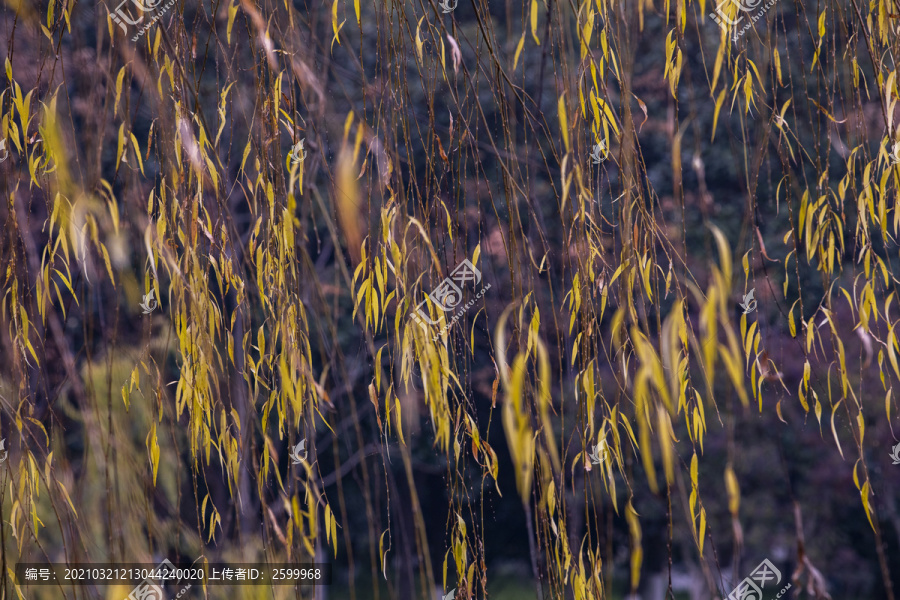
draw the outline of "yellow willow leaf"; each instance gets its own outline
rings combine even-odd
[[[248,138],[248,141],[243,152],[240,170],[243,171],[248,157],[250,153],[251,149],[251,142]]]
[[[114,106],[114,118],[117,114],[117,111],[121,95],[122,90],[122,86],[126,67],[123,66],[120,70],[117,76],[116,83],[116,94]]]
[[[698,457],[695,451],[692,456],[690,468],[690,474],[693,487],[696,488],[698,487]]]
[[[150,455],[150,459],[153,475],[154,487],[156,484],[159,462],[160,448],[159,448],[156,429],[156,424],[154,421],[151,426],[151,430],[147,439],[147,444]]]
[[[798,390],[800,392],[799,396],[801,403],[807,413],[809,410],[809,406],[805,395],[804,390],[808,390],[808,383],[811,370],[810,364],[807,360],[804,365],[803,381],[802,381]]]
[[[719,355],[723,360],[728,374],[743,406],[749,406],[749,400],[744,387],[743,374],[739,364],[739,357],[732,354],[730,350],[723,345],[719,344]]]
[[[330,507],[327,503],[325,506],[324,517],[326,532],[326,542],[330,543],[331,539],[331,511]]]
[[[832,410],[831,421],[831,427],[834,438],[840,454],[842,458],[844,458],[842,450],[836,429],[835,422],[835,414],[837,409],[843,401],[843,398],[834,405]]]
[[[551,370],[548,351],[542,340],[535,334],[536,347],[538,358],[540,386],[539,397],[539,413],[543,429],[553,466],[557,471],[561,471],[561,464],[557,448],[550,415],[551,387]],[[539,324],[539,313],[536,309],[535,318]]]
[[[703,434],[707,429],[705,421],[705,413],[703,407],[703,401],[699,394],[695,392],[696,397],[697,395],[697,405],[694,410],[695,414],[694,420],[697,425],[697,436],[699,439],[701,447],[701,454],[703,451],[703,440],[704,442]]]
[[[584,94],[583,86],[578,86],[579,100],[582,114],[586,113],[585,101]]]
[[[339,33],[344,24],[346,20],[342,21],[338,26],[338,0],[334,0],[332,11],[332,24],[334,36],[331,45],[331,50],[333,53],[333,45],[336,40],[340,46],[341,44],[339,37]]]
[[[217,523],[221,521],[220,517],[217,510],[214,507],[212,510],[212,515],[210,520],[210,524],[209,535],[207,541],[208,544],[214,537],[216,526]]]
[[[114,39],[114,28],[115,26],[112,17],[111,13],[107,13],[107,19],[108,31],[110,39]],[[10,80],[12,75],[9,75]]]
[[[857,415],[857,421],[860,434],[859,443],[860,448],[862,448],[864,439],[865,429],[865,422],[861,408]]]
[[[643,369],[636,378],[634,386],[638,417],[639,435],[640,442],[639,446],[641,453],[643,465],[648,478],[648,483],[653,493],[658,493],[658,487],[653,459],[649,423],[647,422],[646,407],[650,399],[647,382],[649,375]]]
[[[815,405],[814,409],[820,429],[820,436],[822,432],[821,429],[821,425],[822,407],[818,399],[817,394],[813,390],[813,397],[815,401]]]
[[[609,51],[609,47],[606,27],[600,32],[600,45],[603,52],[603,55],[606,60],[609,60],[610,55]]]
[[[723,33],[719,48],[715,61],[713,79],[710,89],[712,97],[719,77],[720,76],[723,63],[725,56],[725,49],[727,42]]]
[[[700,556],[703,557],[703,543],[706,539],[706,509],[701,506],[700,509],[700,532],[698,536],[697,536],[700,542]]]
[[[45,447],[49,447],[49,437],[45,428],[43,424],[39,421],[31,417],[26,417],[26,419],[38,426],[41,430],[45,437]]]
[[[540,45],[540,41],[537,35],[538,17],[538,4],[537,0],[531,0],[530,15],[531,30],[533,38],[538,46]]]
[[[302,524],[301,520],[302,514],[299,503],[298,497],[296,494],[291,497],[291,516],[294,523],[302,532]]]
[[[745,368],[749,365],[749,361],[751,353],[751,347],[753,343],[755,331],[758,323],[754,321],[751,325],[745,336],[744,348],[746,357],[746,363]],[[742,315],[742,328],[745,327],[746,320],[745,317],[747,315]]]
[[[592,128],[598,143],[601,141],[600,134],[600,126],[602,122],[601,115],[601,111],[598,99],[595,93],[594,89],[590,89],[590,99],[593,116]]]
[[[407,445],[406,444],[403,433],[402,420],[401,403],[399,399],[395,397],[395,406],[397,415],[395,419],[396,425],[400,440],[403,445]]]
[[[773,50],[773,63],[776,71],[776,75],[779,85],[783,85],[781,68],[780,55],[776,47]]]
[[[896,375],[900,378],[900,365],[898,365],[898,360],[895,348],[897,341],[896,337],[893,331],[893,325],[889,331],[887,342],[889,360]]]
[[[503,408],[502,418],[506,437],[515,471],[517,488],[523,504],[527,503],[530,495],[534,464],[534,439],[530,423],[530,413],[525,406],[524,388],[525,366],[526,368],[525,355],[519,354],[515,359]]]
[[[874,532],[876,531],[874,525],[873,518],[873,510],[869,502],[869,490],[870,486],[867,480],[863,485],[860,493],[864,509],[866,513],[867,518]]]
[[[140,149],[138,142],[133,133],[130,132],[129,134],[135,153],[136,158],[137,158],[141,173],[144,174],[143,163],[141,156]]]
[[[599,106],[602,110],[606,120],[605,122],[611,125],[616,135],[619,135],[620,131],[617,124],[615,117],[608,103],[598,96],[596,99]],[[642,103],[639,99],[638,103]]]
[[[891,422],[891,406],[892,388],[889,388],[886,394],[885,399],[885,407],[887,422]]]
[[[628,501],[625,513],[629,528],[632,547],[631,556],[631,586],[632,590],[636,590],[640,581],[640,572],[643,558],[641,542],[642,534],[638,516],[632,504],[631,500]]]
[[[525,37],[525,33],[524,31],[517,45],[516,50],[514,56],[514,62],[513,71],[516,70],[519,59],[524,47]]]
[[[799,298],[792,306],[789,312],[789,329],[792,337],[796,339],[797,331],[796,324],[793,313],[794,308],[799,301]]]
[[[79,516],[75,508],[68,491],[64,484],[60,480],[55,480],[60,487],[66,500],[76,517]]]
[[[581,58],[584,59],[590,50],[589,48],[589,44],[592,34],[594,23],[594,11],[590,9],[585,23],[582,29],[581,42]]]
[[[555,517],[556,511],[556,492],[555,483],[551,480],[549,484],[546,486],[545,495],[547,499],[548,513],[551,518]]]
[[[363,237],[360,225],[360,212],[361,204],[355,166],[351,152],[345,148],[338,156],[338,165],[335,186],[335,203],[337,210],[338,222],[343,232],[348,245],[348,249],[354,262],[359,262]]]
[[[421,24],[425,17],[423,16],[419,21],[417,26],[415,42],[416,46],[417,54],[419,61],[422,62],[423,60],[423,46],[424,42],[421,38]],[[358,6],[358,0],[354,0],[356,1]]]
[[[334,539],[332,543],[334,550],[334,556],[336,560],[338,546],[338,541],[336,533],[338,526],[336,518],[332,512],[331,519],[331,527],[334,534]]]
[[[227,42],[230,46],[230,39],[234,23],[238,8],[237,0],[230,4],[228,9],[227,32]]]
[[[730,289],[732,277],[732,257],[729,245],[724,235],[720,229],[714,225],[710,224],[709,226],[713,233],[716,240],[719,253],[720,262],[726,288]]]
[[[209,500],[209,495],[208,492],[205,496],[203,501],[201,505],[201,510],[200,512],[202,528],[206,530],[206,507]]]
[[[124,144],[125,140],[124,133],[124,128],[125,124],[123,122],[120,126],[118,134],[116,168],[117,171],[121,162],[124,150]]]
[[[671,434],[671,423],[669,415],[664,406],[660,405],[657,410],[658,424],[658,432],[664,469],[667,483],[672,484],[674,477],[674,470],[673,466],[674,458],[674,453]]]
[[[506,358],[506,335],[505,326],[510,314],[518,302],[515,302],[506,307],[499,320],[495,329],[496,348],[497,368],[500,378],[505,390],[509,388],[510,384],[509,375],[509,367]]]
[[[444,557],[443,566],[443,570],[442,589],[446,589],[447,585],[447,577],[449,554],[452,549],[448,549]]]
[[[114,277],[110,259],[107,249],[105,245],[101,243],[100,245],[100,249],[103,256],[106,267],[112,283],[115,284],[115,279]]]
[[[564,94],[559,97],[558,104],[558,113],[560,126],[566,150],[568,153],[570,149],[569,130],[567,120],[565,100],[565,96]]]
[[[726,467],[725,474],[725,480],[729,506],[729,510],[733,517],[737,517],[740,503],[740,492],[736,476],[730,464]]]

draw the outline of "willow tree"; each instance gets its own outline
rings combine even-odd
[[[30,586],[13,573],[17,562],[332,562],[335,588],[246,587],[240,597],[459,598],[503,597],[502,562],[522,563],[526,573],[515,594],[580,599],[673,593],[685,569],[700,583],[699,597],[725,596],[767,558],[795,597],[895,597],[900,539],[896,468],[890,460],[898,434],[897,244],[900,177],[900,8],[891,2],[632,1],[424,2],[275,1],[79,3],[55,0],[20,0],[0,9],[5,64],[0,101],[2,173],[0,434],[9,458],[0,464],[0,598],[121,598],[129,587]],[[232,588],[194,587],[194,597],[231,598]]]

